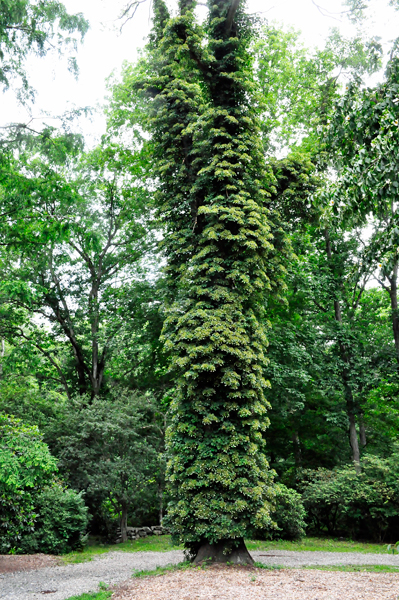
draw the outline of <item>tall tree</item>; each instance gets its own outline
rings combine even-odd
[[[376,278],[390,296],[392,327],[399,370],[399,319],[398,296],[399,236],[397,198],[399,185],[398,174],[399,114],[399,59],[394,55],[388,64],[385,81],[374,88],[362,88],[354,83],[349,86],[344,98],[338,104],[327,132],[327,139],[332,163],[336,169],[339,176],[331,195],[336,217],[353,226],[372,226],[373,233],[363,253],[363,263],[367,268],[374,267]]]
[[[266,172],[255,108],[250,99],[253,93],[251,63],[247,49],[251,35],[250,23],[239,0],[221,0],[210,2],[206,33],[194,22],[195,1],[180,0],[178,17],[169,20],[163,0],[154,2],[155,21],[149,60],[138,68],[142,91],[148,98],[151,117],[148,123],[159,182],[157,205],[166,229],[164,243],[172,302],[162,336],[179,381],[172,407],[172,424],[167,437],[170,456],[168,475],[172,500],[169,506],[169,517],[174,534],[197,561],[208,558],[220,561],[252,562],[243,541],[252,531],[270,525],[271,480],[265,455],[263,434],[268,424],[264,374],[266,338],[263,316],[266,296],[281,287],[284,271],[274,246],[284,251],[283,233],[270,221],[267,207]]]

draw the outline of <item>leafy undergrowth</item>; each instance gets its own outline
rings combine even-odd
[[[387,550],[386,544],[378,544],[364,543],[349,541],[340,541],[336,539],[307,537],[299,541],[292,542],[283,540],[273,541],[247,541],[246,544],[249,551],[260,550],[279,550],[302,551],[346,552],[386,554]]]
[[[355,552],[362,553],[368,553],[387,554],[386,545],[382,544],[371,544],[348,541],[341,541],[334,539],[309,537],[297,542],[293,542],[281,540],[277,541],[246,541],[248,551],[282,550],[299,551]],[[164,552],[178,549],[183,550],[182,546],[174,546],[169,535],[163,536],[151,536],[137,540],[116,545],[102,544],[97,540],[91,539],[89,545],[85,547],[83,551],[71,553],[65,555],[61,558],[66,564],[90,561],[93,557],[113,551],[133,552],[148,551]]]

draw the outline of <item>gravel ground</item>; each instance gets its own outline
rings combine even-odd
[[[177,563],[183,561],[183,553],[179,551],[172,551],[168,552],[139,552],[135,553],[117,552],[112,552],[102,555],[88,562],[64,566],[48,567],[34,571],[5,574],[0,576],[0,600],[34,600],[46,597],[52,600],[64,600],[72,596],[91,591],[97,591],[99,583],[115,584],[126,580],[131,577],[134,570],[150,570],[160,566]]]
[[[277,571],[251,570],[245,568],[219,567],[203,570],[197,570],[171,572],[159,577],[150,577],[143,579],[134,579],[120,586],[113,596],[111,600],[343,600],[397,600],[399,592],[399,575],[389,573],[355,573],[306,570],[281,570]]]
[[[300,552],[294,551],[273,550],[274,551],[254,551],[250,553],[254,560],[269,565],[276,565],[288,567],[316,566],[347,565],[383,565],[399,567],[399,555],[362,553],[339,552],[304,551]]]
[[[165,566],[169,564],[175,564],[183,560],[183,553],[179,551],[167,552],[139,552],[135,553],[113,552],[99,556],[89,562],[64,566],[45,567],[40,570],[0,574],[0,600],[33,600],[41,598],[45,595],[52,600],[65,600],[71,596],[98,590],[99,581],[109,584],[116,584],[129,579],[135,570],[152,570],[159,566]],[[372,554],[325,552],[259,551],[251,553],[254,559],[265,564],[292,567],[319,565],[382,565],[399,566],[399,556]]]

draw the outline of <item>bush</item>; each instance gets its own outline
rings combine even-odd
[[[56,460],[51,455],[37,427],[26,426],[18,419],[0,413],[0,553],[19,552],[42,552],[61,553],[77,547],[81,544],[87,523],[87,510],[80,495],[73,491],[66,489],[54,479],[57,471]]]
[[[23,536],[19,545],[18,551],[24,553],[32,553],[39,552],[55,554],[61,554],[81,548],[86,540],[85,532],[88,524],[88,510],[81,495],[73,490],[64,488],[61,484],[57,483],[41,491],[35,499],[35,507],[38,514],[34,524],[34,530],[30,533]]]
[[[282,539],[293,540],[302,538],[305,534],[306,523],[305,522],[306,511],[303,505],[301,495],[296,491],[281,484],[274,485],[275,497],[275,508],[271,513],[271,518],[277,524],[274,529],[263,530],[256,531],[255,535],[256,539]]]
[[[303,491],[303,503],[308,514],[309,528],[316,533],[327,532],[331,535],[345,534],[355,538],[371,539],[382,542],[387,535],[391,537],[397,535],[399,523],[399,458],[397,454],[388,459],[383,459],[373,456],[367,456],[362,459],[362,471],[358,475],[352,465],[333,470],[321,469],[314,471],[303,471],[300,486]]]
[[[293,489],[289,488],[282,484],[276,484],[276,509],[273,516],[277,524],[277,530],[274,537],[290,540],[299,539],[305,535],[306,521],[305,523],[306,512],[302,500],[301,495]]]
[[[23,536],[33,531],[36,514],[34,500],[35,496],[39,490],[50,483],[56,471],[56,461],[51,455],[46,444],[42,441],[42,437],[37,427],[30,427],[25,425],[19,420],[4,414],[0,414],[0,553],[7,553],[18,546]]]

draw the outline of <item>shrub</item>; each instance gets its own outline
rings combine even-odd
[[[19,420],[4,414],[0,414],[0,552],[6,553],[18,546],[23,536],[33,530],[36,516],[34,498],[38,491],[52,480],[56,471],[56,461],[51,455],[47,446],[43,441],[40,433],[37,427],[26,426]]]
[[[81,544],[84,532],[87,525],[87,510],[80,495],[64,487],[54,479],[57,471],[56,460],[51,455],[37,427],[26,426],[18,419],[0,413],[0,552],[42,552],[61,553],[77,547]]]
[[[276,484],[276,509],[273,516],[277,524],[277,529],[273,537],[291,540],[302,538],[305,534],[306,523],[305,521],[306,513],[301,496],[298,492],[281,484]]]
[[[82,495],[55,482],[51,487],[45,488],[35,499],[35,506],[37,513],[33,532],[24,535],[19,545],[18,551],[25,553],[41,552],[55,554],[62,554],[82,547],[86,539],[85,534],[88,522],[88,510],[84,503]]]
[[[293,540],[302,538],[305,534],[306,523],[305,522],[306,511],[303,505],[301,495],[296,491],[281,484],[277,484],[273,487],[275,494],[275,509],[272,511],[271,516],[276,525],[275,528],[255,532],[256,539],[282,539]]]
[[[387,536],[395,535],[399,522],[399,472],[398,455],[394,455],[388,459],[383,459],[373,456],[365,456],[362,461],[362,471],[358,475],[352,465],[333,470],[321,469],[314,471],[303,471],[300,486],[303,491],[303,502],[308,514],[309,528],[315,532],[327,532],[331,535],[344,533],[355,538],[373,539],[380,542]]]

